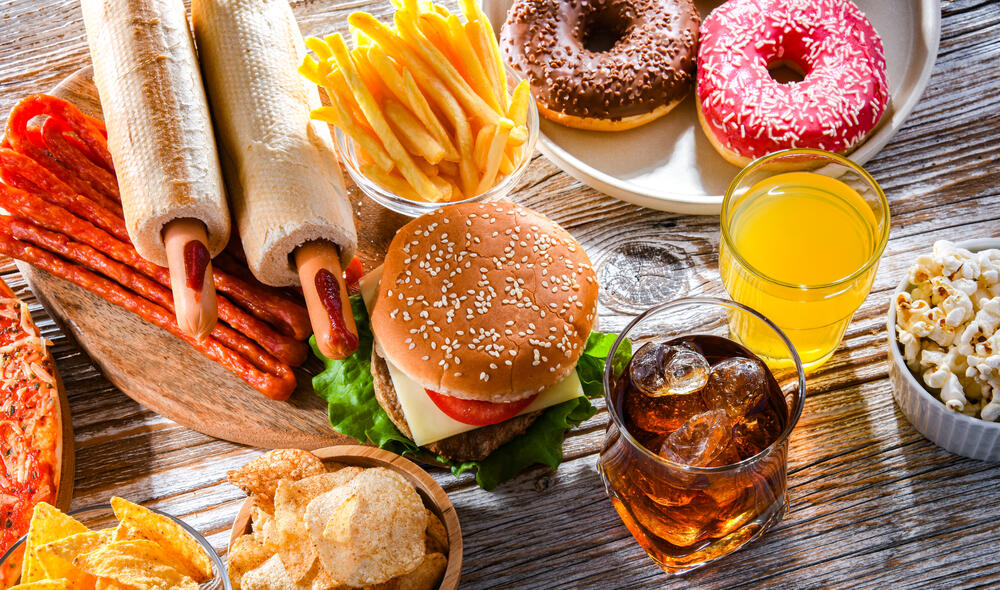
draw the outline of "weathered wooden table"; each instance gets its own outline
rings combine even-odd
[[[992,0],[944,1],[940,54],[927,91],[907,124],[883,152],[866,166],[889,194],[893,220],[891,237],[872,292],[831,362],[809,380],[805,412],[792,438],[789,481],[791,508],[785,520],[756,544],[709,568],[678,579],[663,575],[633,540],[608,502],[594,467],[608,414],[601,412],[566,439],[566,461],[556,474],[543,469],[531,470],[491,494],[441,471],[433,473],[455,501],[465,534],[464,588],[788,587],[905,588],[1000,587],[1000,466],[955,457],[920,437],[894,405],[887,376],[885,316],[891,291],[916,253],[928,249],[934,240],[1000,236],[1000,4]],[[36,320],[50,339],[70,397],[77,453],[75,508],[103,502],[114,493],[181,515],[222,549],[243,494],[223,481],[227,470],[243,464],[261,451],[209,438],[153,414],[112,387],[72,341],[57,331],[38,304],[31,305]],[[655,303],[681,295],[723,294],[717,268],[718,218],[664,214],[621,203],[585,188],[538,155],[513,198],[556,219],[581,240],[598,266],[604,289],[600,310],[603,330],[619,330],[632,314]],[[0,4],[0,112],[5,113],[26,94],[46,91],[89,61],[79,7],[74,0],[3,0]],[[373,3],[292,0],[304,34],[318,34],[341,28],[347,13]],[[8,259],[2,275],[23,298],[34,299]],[[370,10],[384,13],[389,1],[378,0]]]

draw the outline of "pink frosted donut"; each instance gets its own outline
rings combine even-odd
[[[882,41],[863,13],[849,0],[729,0],[711,13],[701,25],[697,69],[697,107],[704,132],[722,156],[736,165],[745,165],[751,160],[782,149],[810,147],[844,154],[876,126],[889,100]],[[803,81],[780,83],[772,78],[767,68],[784,64],[803,73]]]

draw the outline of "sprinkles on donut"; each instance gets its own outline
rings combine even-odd
[[[697,106],[702,129],[717,151],[730,162],[740,167],[759,157],[787,148],[814,148],[846,154],[876,126],[886,108],[889,97],[882,41],[863,13],[849,0],[730,0],[710,13],[701,27],[697,82]],[[769,68],[787,66],[802,73],[802,81],[782,84],[772,78]]]
[[[700,16],[690,0],[517,0],[511,8],[501,34],[501,45],[505,58],[513,68],[527,78],[541,114],[551,120],[575,128],[608,131],[628,129],[647,123],[667,113],[689,93],[694,84]]]

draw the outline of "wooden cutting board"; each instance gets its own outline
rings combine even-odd
[[[231,373],[167,332],[69,282],[18,261],[18,266],[38,298],[67,334],[73,336],[110,381],[127,395],[152,410],[178,423],[208,435],[238,443],[267,448],[299,448],[310,449],[357,442],[333,431],[328,422],[326,403],[314,393],[310,378],[323,368],[319,361],[311,358],[303,368],[296,369],[297,389],[288,401],[280,402],[268,399]],[[352,186],[348,190],[355,210],[359,239],[359,255],[366,270],[380,264],[391,237],[409,219],[378,206]],[[97,90],[92,80],[92,70],[88,66],[65,79],[50,93],[73,103],[85,113],[99,117],[101,113]]]

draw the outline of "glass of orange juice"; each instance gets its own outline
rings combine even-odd
[[[890,217],[887,199],[876,181],[863,168],[836,154],[813,149],[795,149],[778,152],[754,161],[738,174],[726,192],[721,213],[720,274],[730,297],[770,318],[790,338],[807,371],[815,370],[832,356],[852,317],[868,294],[889,235]],[[752,324],[743,324],[731,322],[732,337],[773,365],[781,363],[783,345],[770,333],[759,330]]]

